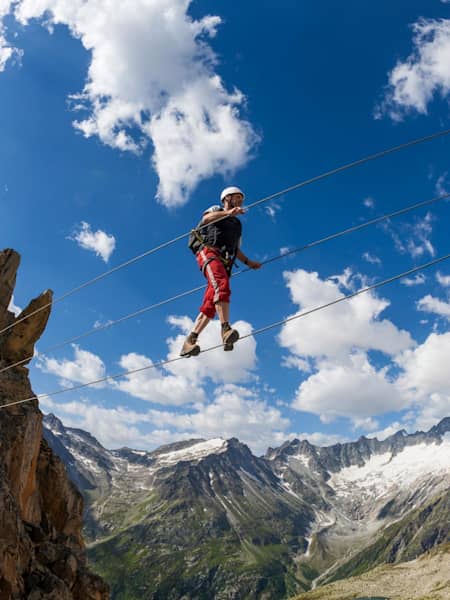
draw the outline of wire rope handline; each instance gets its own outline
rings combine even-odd
[[[393,276],[360,289],[350,294],[342,296],[331,301],[262,327],[240,337],[237,343],[245,339],[261,334],[285,324],[325,309],[363,294],[430,267],[449,259],[450,253]],[[96,380],[80,384],[67,388],[62,388],[55,391],[37,395],[24,399],[6,404],[0,405],[0,409],[6,408],[32,401],[51,397],[68,392],[86,388],[110,380],[115,380],[122,377],[157,368],[186,359],[185,357],[178,356],[173,358],[160,361],[147,366],[103,377]],[[202,350],[200,354],[203,354],[219,348],[223,348],[223,344],[218,344]]]
[[[248,205],[247,210],[263,203],[271,200],[339,173],[396,152],[406,148],[439,138],[450,134],[450,129],[439,131],[429,135],[421,137],[367,156],[328,171],[288,187],[280,191],[260,199]],[[15,322],[0,330],[0,335],[27,319],[45,309],[58,303],[81,290],[134,263],[189,236],[191,231],[189,231],[156,246],[106,271],[66,292],[57,298],[33,311]],[[215,221],[217,222],[227,217],[226,215]]]
[[[265,260],[261,262],[262,265],[269,264],[286,257],[306,250],[345,235],[365,228],[392,218],[432,204],[450,197],[450,193],[448,193],[428,200],[413,204],[388,214],[379,216],[359,224],[321,238]],[[201,285],[168,298],[152,304],[114,320],[80,334],[41,351],[43,353],[51,352],[64,347],[69,344],[76,342],[95,333],[108,329],[120,323],[143,314],[153,309],[160,307],[178,299],[185,297],[205,288],[207,285]],[[35,355],[31,355],[21,360],[0,369],[0,374],[30,361]],[[232,277],[245,273],[252,269],[246,268],[232,274]]]

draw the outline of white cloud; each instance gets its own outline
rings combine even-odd
[[[155,367],[152,359],[134,352],[121,356],[119,363],[123,372],[140,370],[122,377],[102,382],[99,387],[107,386],[148,402],[175,406],[205,402],[205,394],[201,386],[208,379],[215,383],[235,383],[256,379],[252,372],[256,365],[256,341],[251,337],[235,344],[234,352],[224,352],[221,347],[192,359],[179,359],[179,353],[186,334],[192,329],[193,323],[188,317],[170,317],[168,322],[184,331],[178,337],[166,339],[169,349],[167,360],[177,358],[178,360],[161,368]],[[42,370],[62,378],[64,382],[85,383],[103,378],[106,374],[106,368],[100,357],[73,345],[75,356],[73,360],[58,360],[42,356],[37,366]],[[214,320],[200,338],[204,349],[221,344],[220,324]],[[242,320],[234,324],[243,336],[250,333],[252,329],[250,325]]]
[[[272,202],[272,204],[265,207],[265,211],[268,216],[275,222],[275,218],[277,211],[278,213],[281,209],[281,205],[277,204],[279,203]]]
[[[382,441],[398,432],[403,429],[405,429],[405,425],[397,421],[395,421],[383,429],[371,433],[370,438],[376,438],[380,441]]]
[[[374,422],[370,420],[373,415],[377,415],[394,410],[399,410],[405,407],[405,400],[393,384],[387,377],[385,370],[377,371],[369,362],[365,353],[351,354],[349,363],[345,364],[329,361],[324,361],[319,364],[318,371],[303,382],[299,387],[293,404],[293,408],[319,415],[323,422],[328,423],[338,417],[347,417],[353,420],[354,424],[359,427],[363,425],[373,428]]]
[[[385,113],[395,120],[402,120],[406,114],[415,111],[422,114],[427,114],[428,105],[436,94],[444,98],[448,96],[450,89],[450,19],[425,19],[421,18],[412,26],[414,51],[405,61],[399,61],[389,75],[389,83],[383,100],[376,110],[375,116],[379,118]]]
[[[166,412],[151,411],[152,419],[157,427],[175,426],[186,434],[190,433],[190,437],[201,437],[206,438],[221,437],[225,438],[236,437],[241,441],[249,445],[255,453],[264,453],[269,445],[281,443],[292,435],[286,432],[290,420],[283,418],[279,410],[258,399],[254,393],[243,387],[229,384],[216,389],[214,401],[202,407],[197,407],[197,412],[190,414],[177,414]]]
[[[427,431],[441,420],[446,417],[450,416],[450,394],[431,394],[426,401],[420,408],[415,421],[415,428],[420,430]]]
[[[296,367],[309,375],[300,384],[292,404],[293,408],[319,415],[323,422],[330,422],[338,417],[350,418],[354,426],[369,430],[378,427],[372,416],[401,408],[407,405],[407,401],[388,376],[386,368],[378,370],[370,363],[367,352],[377,350],[393,358],[399,353],[414,347],[415,343],[408,332],[397,328],[391,321],[381,318],[382,312],[389,306],[389,302],[376,296],[373,292],[367,292],[301,319],[284,324],[278,338],[280,345],[290,350],[291,355],[283,364]],[[299,312],[323,305],[343,296],[342,290],[353,289],[355,285],[355,276],[347,268],[343,274],[322,281],[317,273],[300,270],[285,273],[285,279],[293,302],[299,306]],[[365,281],[365,276],[358,275],[359,280]],[[309,366],[309,374],[304,367]]]
[[[406,351],[396,358],[396,362],[402,367],[403,371],[397,382],[399,389],[406,391],[419,401],[427,401],[432,394],[450,396],[450,380],[448,376],[448,366],[450,362],[450,333],[438,334],[433,332],[420,346]]]
[[[413,258],[418,258],[428,254],[433,257],[436,255],[435,249],[430,239],[433,229],[432,223],[434,218],[432,214],[428,212],[423,219],[417,219],[414,224],[404,223],[397,226],[397,231],[393,228],[391,224],[387,223],[383,225],[383,229],[391,236],[395,244],[396,250],[402,254],[409,254]]]
[[[432,223],[433,219],[432,215],[429,211],[422,220],[418,220],[412,228],[411,231],[412,235],[410,239],[407,240],[407,244],[406,246],[408,251],[413,258],[421,257],[426,253],[433,257],[435,256],[435,250],[429,238],[431,237],[432,231]]]
[[[349,300],[284,325],[279,335],[280,345],[288,349],[294,354],[302,358],[309,357],[325,357],[346,360],[353,349],[368,350],[378,350],[392,356],[414,344],[408,332],[398,329],[390,320],[380,319],[380,314],[389,306],[389,302],[376,296],[373,292],[367,292]],[[316,272],[308,272],[301,269],[293,272],[285,272],[284,276],[293,302],[298,305],[300,312],[325,304],[343,296],[339,284],[328,279],[323,281]]]
[[[207,377],[216,383],[237,383],[248,380],[252,377],[252,372],[256,366],[256,340],[250,337],[236,343],[232,352],[224,352],[222,348],[203,353],[193,359],[186,359],[167,365],[167,370],[178,376],[183,376],[194,383],[204,381]],[[193,329],[193,321],[185,316],[180,317],[170,316],[169,323],[182,332],[174,338],[169,338],[167,342],[169,347],[168,359],[178,357],[185,337]],[[221,344],[221,335],[220,324],[218,319],[210,322],[199,338],[199,343],[202,350]],[[244,321],[238,321],[232,324],[240,333],[241,337],[248,334],[252,331],[252,326]]]
[[[125,446],[137,449],[152,449],[160,445],[178,440],[185,439],[182,434],[175,435],[170,431],[161,431],[157,430],[146,433],[142,433],[142,426],[148,425],[150,421],[147,413],[139,413],[122,407],[112,408],[103,407],[86,400],[75,401],[66,403],[58,403],[49,398],[40,399],[40,404],[46,411],[55,413],[63,422],[65,426],[80,428],[94,435],[102,445],[108,448],[117,448]]]
[[[424,284],[426,280],[426,276],[422,273],[418,273],[413,277],[406,277],[401,279],[400,282],[403,286],[404,285],[408,287],[411,287]]]
[[[415,424],[417,428],[427,430],[434,425],[441,419],[450,415],[450,381],[448,375],[448,366],[450,359],[450,333],[438,334],[432,332],[423,344],[413,350],[409,350],[397,357],[396,361],[403,370],[397,381],[396,385],[401,392],[409,398],[414,407],[416,416]]]
[[[103,361],[96,355],[88,351],[82,349],[77,345],[72,345],[74,352],[74,360],[64,359],[60,360],[49,358],[44,355],[40,356],[39,362],[37,364],[38,368],[45,372],[61,377],[63,386],[66,382],[83,383],[88,383],[105,377],[106,371]],[[104,387],[106,383],[97,384],[97,387]]]
[[[368,197],[363,200],[363,204],[366,208],[370,208],[370,209],[374,208],[375,204],[375,200],[371,197]]]
[[[105,320],[97,319],[94,323],[93,328],[96,329],[104,328],[112,324],[115,321],[108,319],[109,320]]]
[[[3,23],[4,17],[10,13],[13,4],[13,0],[2,0],[2,3],[0,5],[0,72],[4,71],[6,67],[7,62],[11,60],[15,54],[20,54],[20,52],[9,44],[6,38],[6,28]]]
[[[282,362],[282,366],[289,368],[296,368],[301,371],[308,373],[312,371],[312,366],[310,362],[306,359],[301,358],[293,355],[289,355],[288,357],[283,358]]]
[[[241,386],[227,384],[216,389],[214,399],[206,405],[198,404],[192,412],[186,413],[164,411],[152,409],[144,413],[139,413],[122,407],[116,408],[105,408],[92,403],[82,401],[59,404],[50,399],[44,399],[40,402],[45,409],[60,415],[66,425],[82,428],[92,433],[104,446],[116,448],[123,445],[144,449],[151,449],[162,444],[193,438],[211,438],[218,437],[227,438],[236,437],[251,447],[252,451],[258,454],[265,452],[268,446],[281,444],[288,438],[292,438],[298,435],[286,431],[290,421],[282,416],[279,410],[258,399],[255,393]],[[341,440],[340,436],[327,436],[323,434],[301,434],[313,438],[331,441]],[[144,434],[141,428],[151,426],[156,428]]]
[[[258,138],[251,126],[240,114],[245,104],[245,96],[236,87],[229,92],[215,70],[218,60],[207,40],[215,36],[221,18],[209,14],[198,21],[187,14],[192,0],[132,0],[112,3],[108,0],[18,0],[14,3],[16,19],[24,25],[37,18],[47,26],[65,25],[92,56],[84,89],[72,97],[74,107],[84,114],[73,125],[87,137],[98,136],[103,143],[123,151],[141,152],[151,140],[154,150],[152,161],[159,178],[158,197],[163,204],[173,207],[185,203],[190,193],[202,179],[218,174],[228,176],[248,161]]]
[[[367,432],[371,432],[379,427],[379,422],[371,417],[364,417],[360,418],[354,417],[353,418],[354,429],[362,429]]]
[[[448,319],[450,319],[450,303],[440,300],[430,295],[426,295],[417,302],[417,309],[421,311],[427,312],[439,315]]]
[[[436,192],[439,196],[443,196],[449,193],[449,191],[447,185],[448,184],[447,180],[448,172],[444,172],[437,180],[435,186]]]
[[[83,221],[79,227],[69,239],[76,242],[82,248],[94,252],[97,256],[101,257],[104,262],[107,263],[114,250],[116,245],[116,241],[113,235],[108,234],[101,230],[92,231],[90,224]]]
[[[15,304],[14,299],[14,295],[12,295],[8,309],[9,311],[13,312],[16,317],[21,313],[23,309],[16,305]]]
[[[441,286],[446,287],[450,287],[450,276],[448,275],[443,275],[439,270],[436,275],[436,279]]]
[[[366,252],[364,254],[363,252],[362,258],[368,262],[368,263],[373,264],[381,265],[382,263],[381,259],[375,255],[370,254],[372,253]]]
[[[126,376],[125,378],[116,382],[115,387],[121,391],[125,392],[133,396],[150,402],[176,406],[189,403],[202,402],[205,400],[205,395],[202,389],[197,385],[192,383],[188,378],[178,375],[169,375],[156,368],[151,368],[146,370]],[[150,359],[142,355],[135,353],[130,353],[121,357],[120,362],[120,366],[126,371],[150,367],[153,363]]]

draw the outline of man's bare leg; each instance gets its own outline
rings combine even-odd
[[[198,336],[208,324],[211,319],[202,313],[199,313],[192,330],[188,335],[185,341],[181,350],[180,355],[185,357],[196,356],[200,353],[200,347],[197,342]]]
[[[230,304],[227,302],[220,301],[216,303],[216,308],[221,324],[227,323],[229,322]]]
[[[196,334],[197,336],[203,331],[210,321],[210,318],[205,315],[206,314],[200,313],[199,314],[194,324],[193,328],[192,333]]]

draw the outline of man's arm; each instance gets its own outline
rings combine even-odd
[[[238,249],[236,253],[236,258],[240,261],[246,265],[251,269],[258,269],[262,266],[259,262],[251,260],[240,250],[242,249]]]
[[[238,207],[234,207],[227,210],[216,210],[209,212],[205,212],[203,216],[201,224],[206,225],[210,224],[220,219],[231,216],[236,216],[240,214],[244,214],[245,213],[244,209]]]

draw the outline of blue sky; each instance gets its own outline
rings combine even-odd
[[[0,9],[0,184],[2,246],[16,248],[23,256],[14,301],[20,308],[44,289],[52,288],[57,296],[112,267],[190,229],[226,185],[237,184],[246,191],[248,203],[322,172],[380,150],[449,127],[450,57],[450,7],[443,1],[317,3],[277,2],[240,3],[169,0],[133,0],[111,12],[107,0],[6,0]],[[450,412],[450,385],[444,376],[450,356],[449,314],[450,266],[445,263],[412,280],[404,281],[236,345],[234,353],[218,351],[131,378],[41,400],[43,411],[53,411],[67,424],[87,428],[108,447],[130,446],[148,448],[187,437],[238,437],[258,453],[297,435],[323,445],[364,435],[383,436],[398,429],[427,429]],[[35,393],[44,393],[175,356],[201,302],[199,292],[49,354],[45,349],[94,327],[203,283],[184,240],[118,272],[56,305],[30,371]],[[233,282],[232,315],[242,334],[448,253],[448,204],[443,202],[380,226],[367,229],[235,278]],[[354,169],[250,210],[243,218],[243,251],[260,261],[365,220],[438,195],[449,188],[449,138],[442,138]],[[218,324],[213,322],[200,340],[203,348],[218,342]]]

